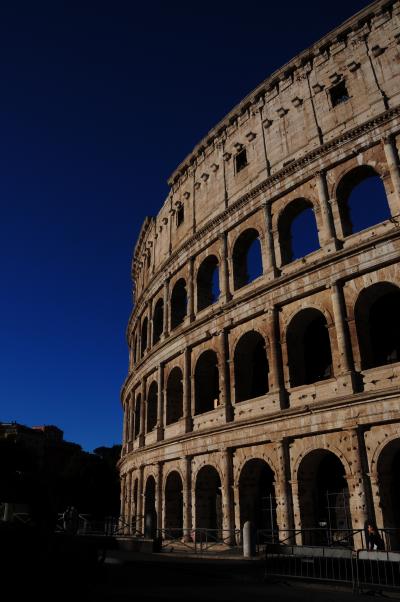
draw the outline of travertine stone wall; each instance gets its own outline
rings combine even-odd
[[[178,514],[184,537],[190,538],[196,525],[197,476],[203,467],[209,467],[221,498],[221,527],[233,535],[241,527],[240,480],[247,462],[258,459],[272,470],[277,527],[282,535],[297,529],[296,540],[301,543],[300,530],[308,520],[313,505],[305,490],[306,478],[315,481],[319,459],[333,453],[340,462],[347,485],[352,528],[361,528],[369,515],[382,526],[395,526],[389,469],[399,448],[400,362],[395,358],[389,363],[366,368],[361,357],[356,307],[361,294],[375,284],[400,285],[400,178],[398,154],[400,136],[400,2],[376,1],[265,80],[202,140],[170,177],[170,192],[157,217],[145,219],[135,250],[132,268],[136,302],[126,331],[130,350],[130,370],[122,389],[124,420],[121,471],[121,515],[142,526],[147,481],[151,475],[156,482],[155,503],[160,529],[168,523],[165,497],[170,473],[177,472],[181,483],[182,507]],[[325,318],[332,358],[331,374],[312,383],[292,386],[288,334],[300,310],[313,310]],[[381,176],[390,212],[389,218],[354,234],[347,233],[343,214],[342,183],[362,168]],[[268,361],[264,394],[238,402],[234,352],[243,335],[254,331],[262,336]],[[282,218],[303,199],[312,208],[318,231],[319,249],[294,261],[284,260]],[[241,234],[256,229],[261,249],[263,275],[235,290],[234,248]],[[218,387],[214,407],[200,413],[195,411],[197,364],[205,352],[215,352]],[[198,310],[198,270],[211,254],[218,259],[220,296],[205,309]],[[166,425],[167,386],[170,372],[177,367],[182,371],[181,415],[178,421]],[[187,299],[182,324],[171,328],[171,298],[178,280],[185,279]],[[152,383],[157,383],[157,424],[147,433],[147,394]],[[163,333],[153,345],[153,311],[158,300],[163,300]],[[238,171],[237,155],[245,149],[247,164]],[[143,349],[144,328],[148,341]],[[211,379],[211,371],[202,377]]]

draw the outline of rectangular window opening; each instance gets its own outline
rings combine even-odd
[[[237,154],[235,158],[236,173],[240,172],[240,171],[248,165],[246,149],[241,149]]]
[[[334,86],[329,90],[332,106],[334,107],[347,101],[350,98],[344,79]]]
[[[184,221],[184,207],[185,206],[181,205],[177,208],[176,217],[176,226],[179,227]]]

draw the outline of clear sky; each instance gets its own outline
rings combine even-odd
[[[129,365],[125,329],[131,309],[130,263],[135,242],[145,215],[157,213],[167,193],[166,179],[196,143],[241,99],[272,72],[367,4],[364,0],[282,2],[222,0],[156,0],[145,2],[110,0],[54,0],[50,2],[16,0],[0,3],[0,226],[1,274],[0,420],[21,422],[28,425],[55,424],[64,430],[65,438],[89,449],[121,442],[122,420],[119,393]]]

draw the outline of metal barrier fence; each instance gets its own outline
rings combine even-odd
[[[316,546],[304,546],[273,544],[269,544],[266,549],[266,577],[271,578],[290,578],[314,581],[335,583],[350,586],[354,591],[361,592],[368,590],[388,590],[400,592],[400,552],[390,552],[359,550],[355,552],[348,548]]]
[[[135,520],[128,522],[119,517],[107,517],[101,520],[93,519],[89,514],[78,514],[76,522],[73,529],[70,529],[63,513],[58,514],[55,531],[59,533],[64,532],[71,532],[77,535],[117,536],[144,537],[143,532],[137,528],[143,517],[138,516]]]
[[[204,554],[228,554],[237,555],[241,553],[241,534],[240,530],[230,530],[199,528],[188,530],[184,530],[181,528],[171,528],[167,529],[157,529],[157,535],[161,542],[161,549],[177,552],[185,553]]]
[[[360,592],[366,589],[373,590],[384,590],[400,591],[400,552],[382,551],[370,551],[360,550],[356,552],[357,575],[357,588]]]

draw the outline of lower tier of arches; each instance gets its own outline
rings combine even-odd
[[[121,515],[125,523],[132,525],[140,532],[144,527],[144,516],[150,512],[157,517],[157,525],[165,538],[179,538],[190,540],[202,529],[212,529],[215,537],[234,544],[244,524],[248,521],[268,540],[277,540],[306,545],[344,544],[359,548],[365,546],[365,525],[370,521],[386,532],[386,546],[392,549],[400,549],[400,424],[396,422],[382,425],[354,426],[338,431],[293,438],[287,438],[235,448],[223,447],[211,453],[198,453],[169,460],[123,467],[121,495]]]

